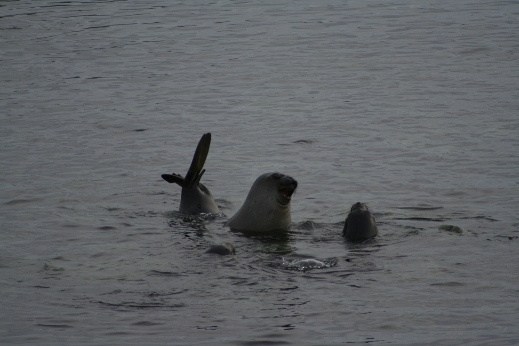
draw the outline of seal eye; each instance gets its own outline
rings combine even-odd
[[[283,176],[279,173],[273,173],[272,176],[273,179],[278,180]]]

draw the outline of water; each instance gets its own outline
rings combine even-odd
[[[518,5],[514,2],[326,1],[302,1],[263,2],[77,1],[0,2],[1,140],[0,287],[1,293],[0,342],[7,344],[201,345],[218,344],[243,345],[314,345],[373,344],[514,345],[519,343],[518,237],[519,181]],[[285,237],[250,237],[230,232],[222,225],[240,206],[257,175],[276,170],[298,179],[299,186],[292,203],[293,230]],[[160,173],[186,172],[198,140],[204,132],[212,132],[213,140],[203,180],[217,199],[224,214],[217,217],[185,218],[177,213],[181,190],[161,180]],[[357,201],[366,202],[377,218],[380,235],[373,243],[349,244],[340,235],[347,210]],[[283,266],[283,261],[309,260],[337,262],[332,266],[295,271]],[[234,243],[236,256],[204,254],[212,244]]]

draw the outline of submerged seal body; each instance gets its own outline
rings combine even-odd
[[[291,219],[290,204],[291,198],[297,187],[297,181],[291,177],[280,173],[274,172],[260,175],[253,184],[242,206],[234,216],[227,222],[227,226],[232,230],[247,232],[266,232],[276,230],[287,230],[291,223]]]
[[[378,229],[376,224],[375,219],[369,210],[366,204],[358,202],[352,206],[350,211],[346,219],[343,231],[343,235],[349,240],[354,241],[361,241],[369,239],[374,237],[378,235]]]
[[[182,187],[181,199],[179,211],[186,214],[209,213],[219,213],[219,209],[209,189],[199,182],[205,172],[204,166],[209,150],[211,139],[211,133],[206,133],[201,137],[193,157],[191,165],[184,179],[180,174],[162,174],[161,177],[169,183],[176,183]]]

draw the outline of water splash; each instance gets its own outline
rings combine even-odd
[[[288,270],[303,271],[303,272],[308,270],[315,269],[320,269],[333,267],[337,264],[338,260],[337,258],[332,258],[321,260],[310,258],[304,259],[288,260],[282,257],[282,262],[280,268]]]

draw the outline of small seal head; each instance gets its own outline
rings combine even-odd
[[[187,214],[210,213],[219,213],[219,209],[215,202],[211,193],[207,187],[199,182],[205,172],[204,165],[208,154],[211,141],[211,133],[206,133],[201,137],[193,157],[191,165],[184,179],[180,174],[162,174],[161,177],[169,183],[175,183],[182,187],[181,199],[179,211]]]
[[[208,253],[215,254],[224,256],[227,255],[234,255],[235,253],[235,247],[230,243],[225,243],[223,244],[213,245],[204,253]]]
[[[378,235],[378,230],[375,219],[369,210],[366,204],[357,201],[352,207],[345,221],[343,232],[343,236],[352,241],[363,241],[374,237]]]
[[[227,222],[227,226],[234,230],[245,232],[265,232],[277,230],[287,230],[291,223],[290,202],[298,184],[294,178],[277,172],[263,174],[256,179],[249,192],[243,205],[233,217]]]

